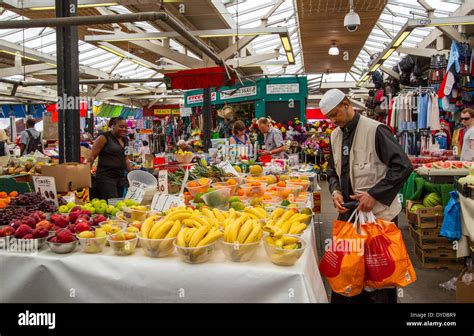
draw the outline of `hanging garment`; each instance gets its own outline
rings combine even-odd
[[[418,124],[418,129],[422,129],[427,128],[427,113],[429,96],[425,93],[419,95],[418,114],[418,119],[417,126]]]
[[[459,52],[457,43],[453,41],[451,47],[451,49],[448,61],[447,67],[447,71],[450,71],[452,66],[454,65],[454,69],[456,73],[460,73],[460,67],[459,56]]]
[[[430,96],[430,100],[431,104],[430,103],[429,118],[429,126],[431,130],[440,130],[440,119],[439,106],[438,97],[436,93],[432,93]]]

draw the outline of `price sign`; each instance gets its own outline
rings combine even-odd
[[[136,181],[132,181],[129,187],[125,199],[136,200],[140,205],[145,195],[145,191],[146,185],[140,182]]]
[[[159,171],[158,180],[158,189],[161,194],[168,194],[168,171],[166,170],[161,170]]]
[[[294,167],[298,166],[299,162],[299,154],[292,154],[288,155],[288,164],[290,167]]]
[[[48,200],[54,202],[57,207],[58,205],[58,200],[56,190],[55,179],[54,177],[42,176],[34,176],[33,179],[35,190],[35,191],[39,193]]]
[[[159,193],[159,192],[154,195],[151,205],[151,211],[160,212],[162,212],[174,207],[184,205],[184,201],[182,197],[165,194]]]
[[[216,166],[221,169],[226,173],[229,173],[237,177],[239,177],[239,175],[237,171],[234,168],[230,162],[231,161],[225,161],[220,163]]]

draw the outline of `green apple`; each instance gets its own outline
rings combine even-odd
[[[60,214],[61,213],[68,213],[70,209],[69,208],[67,205],[62,205],[64,206],[60,206],[58,210]]]
[[[106,213],[108,214],[112,214],[112,213],[115,208],[115,207],[110,205],[106,207]]]
[[[95,203],[101,201],[97,198],[95,198],[91,200],[91,203]]]
[[[99,206],[95,208],[97,214],[105,214],[107,207],[105,205],[101,204]]]
[[[129,199],[125,199],[124,201],[126,206],[127,206],[129,207],[134,205],[134,201]]]
[[[128,205],[125,204],[127,203],[123,201],[119,201],[115,206],[119,211],[122,211],[122,208]]]
[[[108,204],[106,200],[100,200],[100,203],[103,204],[107,205]]]
[[[85,209],[90,211],[92,213],[90,214],[95,214],[96,212],[95,208],[92,206],[86,206]]]
[[[113,216],[115,216],[120,210],[117,208],[113,208],[113,209],[110,214]]]
[[[67,205],[68,208],[71,209],[75,207],[77,205],[73,202],[68,202]]]

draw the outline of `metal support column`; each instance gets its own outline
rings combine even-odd
[[[204,147],[204,151],[208,151],[211,146],[211,134],[212,116],[211,111],[212,107],[211,102],[211,89],[206,87],[203,91],[203,111],[202,109],[203,117],[203,123],[204,121],[203,130],[203,137],[202,142]]]
[[[80,107],[79,75],[78,38],[77,26],[58,26],[56,32],[57,38],[57,72],[58,104],[59,150],[60,162],[80,162],[80,115],[79,111]],[[64,18],[77,16],[77,0],[55,0],[56,10],[56,17],[60,17]]]

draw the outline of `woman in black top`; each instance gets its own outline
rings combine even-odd
[[[90,156],[86,162],[93,162],[98,157],[99,159],[96,174],[96,183],[98,196],[102,199],[106,199],[123,197],[125,187],[127,183],[126,176],[126,172],[131,170],[130,163],[127,156],[128,152],[127,125],[123,118],[112,118],[109,123],[109,127],[110,131],[102,134],[96,139],[93,145]]]

